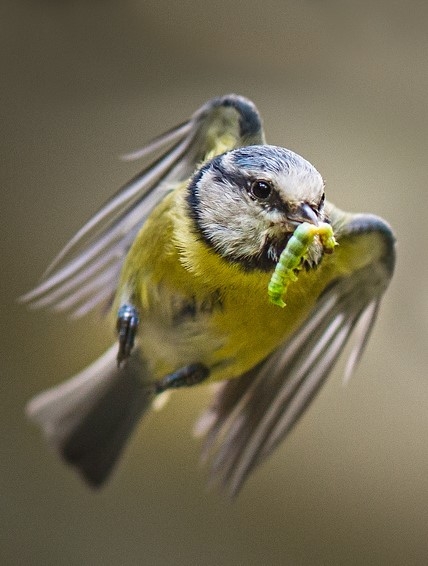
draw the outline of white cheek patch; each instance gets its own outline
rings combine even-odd
[[[204,185],[198,188],[198,199],[199,203],[198,216],[198,223],[203,233],[213,247],[223,256],[247,257],[257,254],[262,244],[262,236],[263,228],[267,228],[269,222],[263,219],[258,205],[247,196],[244,189],[235,186],[225,179],[220,182],[212,171],[208,171],[200,182]]]

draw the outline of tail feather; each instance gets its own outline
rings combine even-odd
[[[124,366],[118,369],[116,359],[117,346],[113,346],[99,359],[83,371],[66,382],[40,394],[30,401],[27,407],[27,415],[42,428],[48,441],[68,463],[76,467],[88,483],[94,487],[101,486],[110,474],[137,422],[149,408],[155,396],[154,389],[148,382],[144,382],[144,365],[136,349]]]

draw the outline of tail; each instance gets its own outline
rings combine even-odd
[[[27,415],[42,428],[49,443],[59,452],[66,462],[76,467],[86,481],[93,487],[100,487],[110,474],[137,422],[149,408],[155,396],[154,389],[148,382],[144,383],[144,366],[136,348],[124,366],[118,368],[116,358],[117,346],[113,346],[106,353],[90,366],[66,382],[40,394],[30,401],[26,409]]]

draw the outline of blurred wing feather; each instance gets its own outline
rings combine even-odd
[[[20,299],[35,308],[48,307],[58,310],[69,310],[76,316],[82,316],[102,303],[108,303],[115,291],[125,255],[146,219],[165,194],[190,177],[198,166],[206,159],[240,146],[264,143],[264,136],[259,113],[251,101],[236,95],[228,95],[210,101],[202,107],[186,122],[158,137],[143,148],[124,157],[128,160],[144,158],[153,159],[160,153],[159,157],[118,191],[72,238],[47,269],[40,284]]]
[[[359,253],[358,244],[360,234],[370,235],[378,245],[373,247],[381,251],[362,267],[349,275],[334,280],[323,293],[311,313],[297,331],[276,351],[261,364],[236,380],[232,380],[221,385],[211,406],[198,423],[197,431],[205,435],[203,454],[205,459],[211,458],[211,475],[213,480],[219,482],[233,495],[238,492],[251,471],[270,454],[291,429],[322,385],[338,359],[353,330],[357,332],[356,341],[348,362],[347,374],[354,369],[366,344],[378,310],[379,303],[392,275],[394,264],[394,239],[389,227],[382,220],[370,215],[358,215],[339,230],[337,236],[341,246],[355,247],[355,253]]]

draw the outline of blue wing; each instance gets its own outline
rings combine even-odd
[[[344,348],[353,331],[356,339],[347,364],[346,376],[349,377],[358,361],[370,335],[383,294],[387,287],[393,272],[395,260],[394,238],[388,224],[373,215],[347,215],[337,214],[335,233],[341,247],[349,247],[349,251],[355,253],[367,253],[367,237],[373,245],[369,247],[372,254],[361,268],[332,282],[322,294],[313,310],[298,330],[276,351],[258,366],[236,380],[231,380],[221,385],[210,407],[202,416],[196,428],[196,433],[205,435],[204,459],[211,458],[211,474],[213,479],[219,482],[233,495],[239,491],[250,472],[270,454],[291,429],[325,381]]]
[[[126,156],[128,160],[144,158],[151,160],[150,164],[123,187],[76,233],[51,264],[37,287],[20,298],[36,308],[49,307],[59,311],[70,310],[74,317],[82,316],[101,304],[109,304],[116,288],[124,256],[150,213],[167,192],[190,177],[198,166],[207,158],[237,147],[264,143],[264,135],[259,114],[253,103],[242,96],[232,94],[211,100],[203,106],[187,121],[155,139],[144,148]]]

